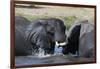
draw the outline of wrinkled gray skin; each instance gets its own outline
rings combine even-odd
[[[76,54],[78,55],[76,56],[82,57],[86,57],[91,58],[89,57],[94,57],[94,28],[92,24],[91,24],[86,20],[84,21],[82,21],[74,23],[71,27],[68,34],[67,33],[68,37],[68,44],[64,46],[63,47],[63,51],[62,49],[63,54],[69,54],[70,53],[75,55]]]
[[[32,48],[29,47],[25,45],[27,44],[24,38],[26,29],[27,27],[30,23],[30,21],[23,17],[19,16],[15,16],[15,55],[23,55],[21,54],[25,55],[30,53],[31,51],[28,50]]]
[[[61,42],[65,42],[66,39],[64,38],[66,38],[65,31],[66,28],[62,20],[54,18],[44,19],[42,19],[36,20],[30,23],[31,22],[26,19],[22,17],[16,18],[15,16],[15,39],[16,37],[15,42],[15,47],[16,51],[15,51],[17,55],[29,55],[33,53],[31,52],[35,53],[39,51],[38,49],[40,48],[44,50],[45,54],[52,54],[54,53],[55,41],[58,41],[59,43]]]

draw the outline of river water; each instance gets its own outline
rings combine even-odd
[[[80,62],[89,62],[94,61],[94,58],[89,58],[77,57],[77,55],[70,55],[72,54],[68,55],[64,55],[61,53],[62,49],[60,48],[58,49],[56,45],[55,50],[55,51],[54,55],[41,55],[43,56],[39,55],[38,53],[38,56],[31,55],[25,56],[16,56],[15,59],[15,65],[18,66],[31,65],[36,65],[40,64],[38,65],[43,64],[54,64],[63,63],[67,63]],[[43,52],[41,50],[40,54]]]
[[[55,55],[43,57],[39,57],[30,55],[31,56],[19,56],[15,57],[15,65],[18,66],[31,65],[36,65],[40,64],[38,65],[43,64],[54,64],[58,63],[56,64],[61,63],[66,63],[79,62],[90,62],[95,60],[92,58],[86,58],[80,57],[82,58],[77,57],[73,57],[68,55],[64,56],[65,55]]]

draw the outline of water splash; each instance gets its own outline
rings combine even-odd
[[[55,45],[54,55],[61,55],[62,53],[62,47],[59,47],[59,45]]]
[[[39,52],[38,57],[40,58],[49,57],[51,55],[49,54],[45,55],[45,51],[41,48],[39,48]]]
[[[50,57],[52,55],[48,54],[45,55],[45,51],[41,48],[37,49],[39,50],[34,50],[32,53],[33,56],[40,58]]]
[[[60,43],[56,42],[55,45],[54,54],[45,54],[45,53],[44,49],[40,48],[37,50],[39,51],[35,50],[34,49],[33,56],[38,56],[36,57],[42,58],[49,57],[57,55],[63,55],[62,50],[63,48],[61,47],[67,43],[63,42],[65,43]],[[59,46],[60,46],[60,47],[59,48]]]

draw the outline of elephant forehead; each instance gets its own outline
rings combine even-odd
[[[49,19],[48,24],[47,26],[54,27],[56,27],[56,22],[50,21]]]

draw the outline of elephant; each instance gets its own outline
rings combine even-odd
[[[26,45],[23,35],[24,37],[25,30],[26,32],[26,28],[31,22],[29,20],[24,17],[20,16],[15,16],[15,53],[16,57],[18,55],[23,55],[21,54],[25,55],[30,53],[28,53],[29,51],[27,50],[31,47],[25,46]]]
[[[68,35],[67,33],[68,39],[68,45],[67,43],[64,47],[63,45],[63,51],[62,49],[63,54],[70,54],[68,53],[76,55],[80,57],[85,57],[89,58],[90,57],[94,57],[94,26],[91,22],[90,24],[88,20],[84,20],[82,21],[78,21],[73,24],[69,30]]]
[[[19,20],[16,19],[16,16],[15,19],[15,30],[17,30],[15,33],[15,39],[16,37],[15,42],[15,46],[16,52],[15,50],[16,54],[18,51],[21,55],[25,54],[23,55],[35,55],[35,54],[40,52],[43,51],[44,55],[49,54],[54,54],[55,43],[56,41],[60,43],[62,43],[66,41],[66,33],[65,35],[66,26],[65,26],[63,21],[61,19],[55,18],[47,18],[39,19],[31,21],[31,22],[26,19],[23,17],[24,18],[19,18]],[[19,27],[20,25],[20,29]],[[26,20],[23,20],[24,19]]]

